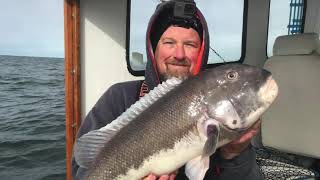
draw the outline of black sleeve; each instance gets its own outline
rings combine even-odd
[[[219,151],[210,157],[210,167],[207,172],[205,176],[204,180],[236,180],[234,179],[241,180],[262,180],[263,177],[258,166],[256,162],[256,154],[254,149],[250,146],[238,156],[234,158],[229,160],[223,159],[219,156]],[[179,172],[174,180],[188,180],[184,172],[184,167],[180,169],[179,168]]]
[[[217,163],[213,170],[211,170],[216,178],[213,179],[217,180],[232,180],[236,179],[243,180],[260,180],[264,179],[260,170],[259,166],[257,165],[256,158],[256,153],[253,147],[250,145],[249,147],[238,156],[232,159],[228,160],[224,159],[219,156],[219,153],[217,156]],[[218,169],[219,173],[216,173]]]
[[[92,130],[98,129],[108,124],[118,117],[123,112],[129,107],[137,100],[137,96],[140,83],[136,81],[131,82],[123,83],[116,84],[112,86],[103,94],[95,105],[87,115],[85,119],[83,120],[77,135],[77,139],[78,138]],[[86,173],[86,169],[82,168],[78,165],[73,156],[72,161],[72,175],[75,180],[79,179],[83,179],[83,178]]]

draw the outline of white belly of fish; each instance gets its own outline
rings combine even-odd
[[[157,175],[161,175],[168,174],[177,170],[189,161],[193,159],[202,155],[204,146],[206,139],[201,138],[193,133],[188,133],[190,134],[179,141],[175,143],[174,147],[171,149],[164,149],[153,155],[145,159],[142,164],[138,169],[131,168],[125,175],[121,175],[116,178],[118,180],[131,180],[140,179],[146,176],[151,173]]]

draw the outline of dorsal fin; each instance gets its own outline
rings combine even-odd
[[[176,78],[171,78],[156,87],[138,101],[132,105],[124,112],[117,118],[110,123],[100,129],[91,131],[85,134],[78,139],[74,147],[74,153],[75,159],[80,166],[88,168],[98,154],[104,146],[121,128],[125,126],[146,109],[156,101],[170,91],[180,84],[183,80]]]

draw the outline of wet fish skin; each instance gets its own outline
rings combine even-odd
[[[165,174],[174,171],[191,160],[201,156],[208,157],[214,153],[216,148],[220,147],[238,137],[255,122],[274,100],[277,94],[277,87],[269,72],[262,69],[246,65],[233,64],[222,66],[202,72],[197,76],[188,79],[184,81],[178,86],[164,95],[117,132],[105,145],[90,168],[86,179],[139,179],[150,173],[161,174]],[[209,129],[213,129],[213,132],[209,133]]]

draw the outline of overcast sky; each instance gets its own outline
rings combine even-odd
[[[30,56],[53,57],[64,57],[64,37],[63,4],[63,0],[0,0],[0,20],[1,24],[0,29],[0,55],[13,55]]]
[[[63,0],[0,0],[0,55],[16,55],[33,56],[56,57],[64,57]],[[210,33],[211,46],[214,48],[224,57],[231,60],[236,59],[240,56],[240,50],[242,39],[242,19],[243,1],[239,0],[226,0],[222,1],[218,0],[203,1],[196,0],[200,9],[202,10],[208,22]],[[131,26],[131,51],[145,52],[144,46],[145,44],[145,33],[148,20],[159,0],[144,1],[143,6],[139,3],[132,1]],[[280,26],[285,29],[285,26],[279,23],[287,23],[288,13],[284,16],[277,16],[278,12],[273,12],[271,16],[270,26]],[[284,12],[288,11],[289,0],[282,0],[280,1],[272,0],[277,2],[274,7],[279,7],[274,11]],[[278,25],[272,22],[273,17],[280,18],[285,18],[284,21],[277,21]],[[273,32],[269,32],[269,36],[275,37],[280,34],[278,30]],[[273,3],[271,3],[271,9],[273,9]],[[283,32],[287,31],[284,29]]]

